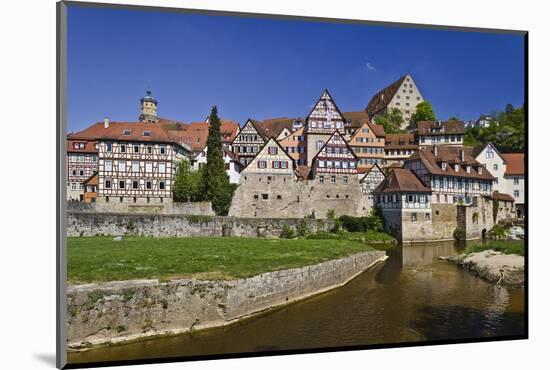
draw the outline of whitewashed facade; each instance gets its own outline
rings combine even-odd
[[[224,148],[222,152],[224,163],[225,169],[227,174],[229,178],[230,183],[239,184],[241,164],[233,155],[229,150]],[[192,162],[192,169],[196,171],[205,166],[207,162],[207,155],[208,149],[206,146],[201,152],[196,155]]]

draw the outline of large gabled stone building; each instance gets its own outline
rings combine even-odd
[[[401,129],[405,129],[410,125],[412,116],[416,111],[416,106],[424,100],[416,83],[410,74],[403,76],[399,79],[381,90],[372,97],[366,108],[367,114],[376,122],[376,116],[382,114],[392,107],[402,112],[403,122]]]

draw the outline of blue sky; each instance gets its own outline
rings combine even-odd
[[[257,119],[305,116],[326,87],[342,111],[355,111],[364,109],[372,95],[404,74],[411,73],[426,100],[432,101],[438,118],[445,119],[453,115],[465,120],[478,118],[479,114],[504,109],[505,104],[522,105],[524,100],[524,45],[522,36],[484,33],[399,28],[395,27],[217,16],[76,7],[70,6],[68,12],[68,130],[74,132],[108,116],[113,121],[136,121],[139,114],[139,101],[149,84],[158,103],[159,116],[188,122],[202,120],[208,115],[212,105],[217,105],[221,117],[234,119],[242,123],[249,117]]]

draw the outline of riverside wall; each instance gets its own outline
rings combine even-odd
[[[156,280],[141,280],[69,286],[67,292],[67,332],[69,349],[77,350],[90,348],[95,345],[122,342],[152,336],[174,334],[227,325],[259,312],[290,303],[341,286],[376,263],[385,259],[385,251],[370,251],[306,267],[264,273],[250,278],[226,281],[209,281],[189,279],[160,282]]]

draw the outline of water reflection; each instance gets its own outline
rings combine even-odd
[[[437,259],[440,255],[455,255],[464,248],[451,243],[446,243],[398,246],[388,251],[389,258],[385,263],[379,264],[344,287],[310,299],[253,318],[230,327],[121,345],[80,353],[69,353],[69,362],[88,362],[178,356],[185,356],[258,351],[268,351],[407,342],[427,340],[490,337],[506,335],[520,335],[524,333],[523,313],[524,289],[499,288],[473,276],[451,264]]]

